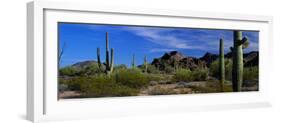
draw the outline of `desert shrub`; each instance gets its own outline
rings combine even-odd
[[[258,67],[256,66],[252,67],[244,67],[243,72],[243,80],[258,80]],[[225,74],[226,80],[231,80],[232,78],[232,61],[229,59],[225,59]],[[211,75],[217,78],[219,78],[219,69],[218,62],[219,64],[218,60],[217,60],[213,62],[210,67],[210,71]]]
[[[70,66],[66,66],[68,67],[60,68],[59,72],[60,76],[74,76],[78,74],[79,74],[79,70],[78,70],[75,68]]]
[[[130,69],[121,69],[117,71],[114,72],[114,77],[115,75],[116,82],[129,87],[137,89],[148,86],[149,82],[146,76],[142,73],[140,69],[136,68],[132,68]]]
[[[149,82],[150,81],[159,81],[163,79],[161,75],[162,74],[145,74],[145,75]]]
[[[169,76],[162,74],[145,74],[146,78],[147,76],[148,81],[156,81],[165,80],[169,80],[170,79]]]
[[[68,88],[64,90],[79,91],[81,91],[81,86],[87,82],[88,81],[87,77],[74,77],[72,78],[66,79],[64,80],[60,79],[60,84],[62,84],[66,86]]]
[[[205,81],[207,79],[208,75],[208,70],[206,69],[197,69],[193,71],[192,72],[193,80],[198,81]]]
[[[248,81],[254,80],[258,80],[259,70],[257,66],[255,67],[248,67],[244,68],[243,73],[243,80],[247,80],[245,81],[249,80]]]
[[[159,74],[161,72],[153,65],[149,64],[147,70],[148,73]]]
[[[225,59],[225,79],[230,80],[231,80],[232,74],[232,60],[228,59]],[[214,77],[219,78],[219,60],[215,60],[217,61],[212,62],[210,66],[210,74]]]
[[[178,69],[175,74],[173,78],[174,81],[184,81],[188,82],[189,81],[193,81],[193,79],[194,79],[192,75],[192,71],[191,71],[188,69]]]
[[[120,64],[122,65],[118,65],[114,66],[114,70],[125,69],[127,69],[127,66],[124,64]]]
[[[164,68],[165,73],[171,74],[169,73],[174,73],[175,71],[174,67],[173,67],[169,65],[165,66],[165,70]]]
[[[79,73],[81,75],[92,75],[99,74],[103,73],[105,68],[104,67],[102,64],[101,69],[97,63],[94,64],[89,64],[91,65],[84,67],[86,68],[81,69]]]
[[[87,82],[86,82],[81,86],[81,90],[87,98],[88,97],[101,97],[120,96],[128,96],[137,95],[138,91],[136,89],[125,86],[115,82],[115,77],[102,74],[100,75],[98,75],[90,77],[87,78]]]
[[[196,69],[192,71],[188,69],[181,69],[177,70],[173,78],[174,81],[186,81],[184,82],[193,81],[205,81],[207,79],[208,75],[208,69]]]

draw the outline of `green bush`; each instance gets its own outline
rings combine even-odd
[[[91,77],[88,77],[86,82],[81,85],[81,90],[87,98],[88,97],[103,97],[120,96],[130,96],[137,95],[138,91],[138,90],[120,84],[115,82],[115,80],[113,76],[109,76],[104,74],[103,75],[99,75]]]
[[[79,91],[81,91],[81,86],[85,84],[88,80],[87,77],[73,77],[71,78],[66,79],[62,79],[58,80],[61,82],[58,84],[62,84],[66,86],[68,88],[64,90]]]
[[[173,67],[169,65],[165,66],[165,70],[164,68],[165,73],[170,74],[175,72],[175,71],[174,67]]]
[[[184,82],[193,81],[205,81],[207,79],[208,75],[208,70],[206,69],[197,69],[193,71],[192,71],[188,69],[181,69],[177,70],[173,78],[174,81],[186,81]]]
[[[120,69],[127,69],[127,66],[124,64],[120,64],[122,65],[118,65],[114,66],[114,71],[118,70],[117,71]]]
[[[243,73],[243,80],[247,80],[245,81],[249,80],[248,81],[254,80],[258,80],[259,74],[259,70],[257,66],[255,67],[248,67],[244,68]]]
[[[60,68],[59,72],[60,76],[74,76],[78,74],[79,74],[79,70],[76,69],[70,66],[66,66],[68,67]]]
[[[133,69],[121,69],[117,71],[114,72],[114,77],[115,75],[116,82],[129,87],[137,89],[141,89],[140,88],[148,86],[149,82],[146,76],[142,73],[140,69],[136,68],[131,68]]]
[[[149,73],[158,74],[161,72],[153,65],[149,64],[148,65],[147,72]]]
[[[208,75],[208,70],[206,69],[195,69],[197,70],[192,71],[193,80],[196,81],[205,81],[207,79]]]
[[[258,80],[258,76],[259,70],[257,66],[253,67],[244,67],[243,72],[243,80]],[[232,61],[229,59],[225,59],[225,74],[226,80],[232,80]],[[217,78],[219,77],[219,73],[218,60],[212,63],[210,67],[210,71],[211,75]]]
[[[166,76],[162,74],[145,74],[146,78],[147,76],[148,81],[154,81],[167,80],[167,76]]]
[[[192,75],[192,71],[191,71],[188,69],[178,69],[175,74],[173,79],[175,80],[173,81],[184,81],[188,82],[189,81],[193,81],[193,79],[194,79]]]
[[[104,69],[103,64],[100,69],[97,63],[92,63],[94,64],[90,64],[90,65],[86,67],[81,70],[80,71],[80,75],[92,75],[104,73],[105,67]]]
[[[227,80],[231,80],[232,76],[232,60],[228,59],[225,59],[225,79]],[[217,60],[213,62],[212,62],[210,66],[210,70],[209,68],[211,76],[218,78],[219,78],[219,61]]]

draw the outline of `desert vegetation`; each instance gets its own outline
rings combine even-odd
[[[224,43],[223,39],[218,39],[220,45],[218,46],[219,54],[206,53],[203,57],[198,58],[186,56],[178,51],[173,51],[165,53],[161,58],[154,58],[153,62],[148,62],[147,56],[137,56],[132,52],[131,67],[124,64],[118,64],[114,65],[114,54],[116,53],[113,48],[109,49],[108,33],[106,33],[105,63],[101,61],[101,52],[98,46],[96,52],[97,59],[89,61],[84,61],[68,66],[60,68],[58,79],[59,98],[63,99],[68,98],[80,98],[128,96],[161,95],[179,94],[202,93],[232,92],[243,91],[258,91],[258,75],[259,71],[258,66],[258,52],[243,53],[243,48],[247,48],[248,42],[248,38],[242,38],[242,31],[234,31],[234,46],[230,48],[231,52],[224,54]],[[143,63],[139,65],[136,65],[135,60],[136,57],[143,57]]]

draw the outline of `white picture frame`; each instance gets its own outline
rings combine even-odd
[[[110,117],[137,114],[166,113],[169,112],[182,112],[203,110],[245,108],[260,107],[267,107],[271,105],[268,99],[269,88],[267,88],[271,81],[270,73],[272,58],[272,17],[268,16],[247,15],[223,13],[198,12],[171,10],[158,10],[137,8],[119,7],[93,5],[85,3],[75,3],[34,1],[27,4],[27,98],[27,119],[35,122],[39,121],[69,119],[76,119],[94,117]],[[58,101],[56,97],[57,93],[56,77],[57,65],[57,33],[49,33],[57,30],[56,24],[61,21],[66,22],[97,23],[138,25],[161,26],[176,26],[198,28],[232,29],[245,30],[256,30],[260,31],[259,47],[260,53],[260,87],[258,92],[217,93],[213,94],[201,94],[158,96],[143,96],[133,97],[111,98],[81,99]]]

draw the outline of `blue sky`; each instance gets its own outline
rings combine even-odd
[[[125,64],[130,67],[133,54],[135,54],[136,62],[138,65],[143,63],[143,59],[145,55],[147,56],[149,63],[155,58],[161,57],[166,52],[177,50],[187,56],[201,57],[207,52],[215,53],[218,54],[219,41],[220,37],[224,39],[224,47],[226,53],[229,52],[229,47],[233,46],[233,31],[229,30],[200,29],[173,27],[175,28],[159,27],[131,26],[115,25],[82,24],[67,23],[58,23],[59,33],[59,50],[64,49],[64,52],[61,59],[60,67],[68,66],[81,61],[92,60],[97,60],[96,50],[98,46],[101,50],[101,60],[105,62],[105,33],[109,32],[109,47],[114,48],[115,64]],[[243,52],[258,51],[258,42],[259,38],[258,32],[252,31],[243,31],[243,35],[248,37],[250,41],[250,46]]]

